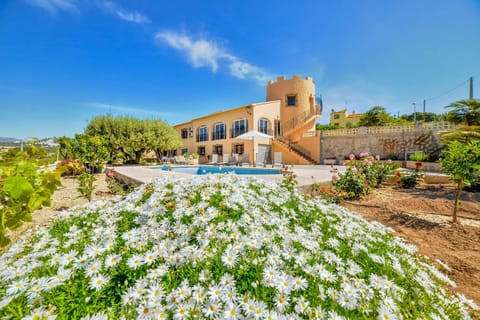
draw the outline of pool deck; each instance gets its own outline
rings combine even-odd
[[[147,166],[121,166],[119,167],[109,168],[114,170],[120,179],[127,183],[133,183],[140,184],[148,182],[154,178],[170,176],[180,179],[183,178],[191,178],[197,176],[189,174],[171,171],[166,171]],[[311,185],[314,183],[325,182],[331,182],[332,176],[330,165],[293,165],[293,173],[296,177],[299,187]],[[281,181],[283,177],[281,174],[273,175],[254,175],[259,179],[263,179],[269,181]],[[345,171],[345,166],[335,166],[341,172]],[[271,166],[267,166],[267,168],[271,168]]]

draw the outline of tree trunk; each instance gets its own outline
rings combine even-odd
[[[135,152],[135,164],[139,164],[141,160],[143,154],[145,150],[143,148],[142,150],[136,151]]]
[[[453,223],[457,223],[457,212],[460,195],[460,194],[462,190],[462,181],[459,181],[457,185],[457,188],[455,194],[454,208],[453,215]]]
[[[162,159],[163,152],[158,149],[156,149],[154,150],[156,155],[157,161],[159,163],[161,163]]]

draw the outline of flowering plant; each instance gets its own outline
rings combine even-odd
[[[402,172],[397,172],[397,183],[400,187],[408,189],[413,188],[416,186],[419,181],[423,178],[425,173],[421,166],[423,166],[421,162],[416,162],[416,167],[414,171],[412,172],[408,172],[400,173]]]
[[[469,307],[477,307],[464,296],[450,296],[441,284],[455,284],[416,253],[415,247],[392,235],[389,229],[378,223],[370,223],[341,207],[329,205],[317,198],[305,198],[297,190],[251,178],[243,178],[232,175],[210,175],[186,180],[161,179],[141,186],[127,196],[110,201],[99,201],[58,213],[55,223],[50,228],[39,228],[18,241],[0,259],[0,318],[27,319],[208,319],[427,319],[469,319]]]

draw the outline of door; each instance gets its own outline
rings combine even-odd
[[[255,162],[258,164],[271,164],[271,145],[265,145],[259,144],[258,147],[257,161]]]

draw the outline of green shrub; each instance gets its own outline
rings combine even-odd
[[[415,161],[420,162],[427,161],[428,159],[428,154],[425,154],[427,153],[417,151],[416,153],[410,154],[409,158],[411,161]]]
[[[410,188],[415,188],[416,186],[421,180],[424,176],[424,172],[422,169],[422,164],[421,162],[417,162],[415,171],[411,172],[397,172],[398,180],[397,179],[397,183],[401,188],[412,189]]]
[[[59,170],[62,176],[77,176],[81,174],[86,170],[84,166],[80,163],[79,162],[74,160],[75,159],[64,159],[58,164],[57,165],[57,170]]]
[[[333,186],[337,189],[344,192],[343,195],[345,199],[357,199],[367,194],[369,189],[368,182],[365,178],[365,174],[362,173],[355,167],[352,166],[347,168],[346,172],[338,174],[338,179],[333,182]]]
[[[92,200],[92,195],[95,188],[94,183],[96,179],[94,175],[86,172],[85,172],[78,176],[79,187],[78,185],[77,191],[81,194],[79,197],[83,197],[90,201]]]
[[[31,213],[41,207],[50,205],[51,196],[60,184],[60,173],[56,171],[46,171],[40,170],[35,162],[25,160],[21,160],[11,167],[0,167],[0,247],[7,245],[10,241],[6,234],[7,229],[15,229],[21,226],[23,222],[32,220]]]

